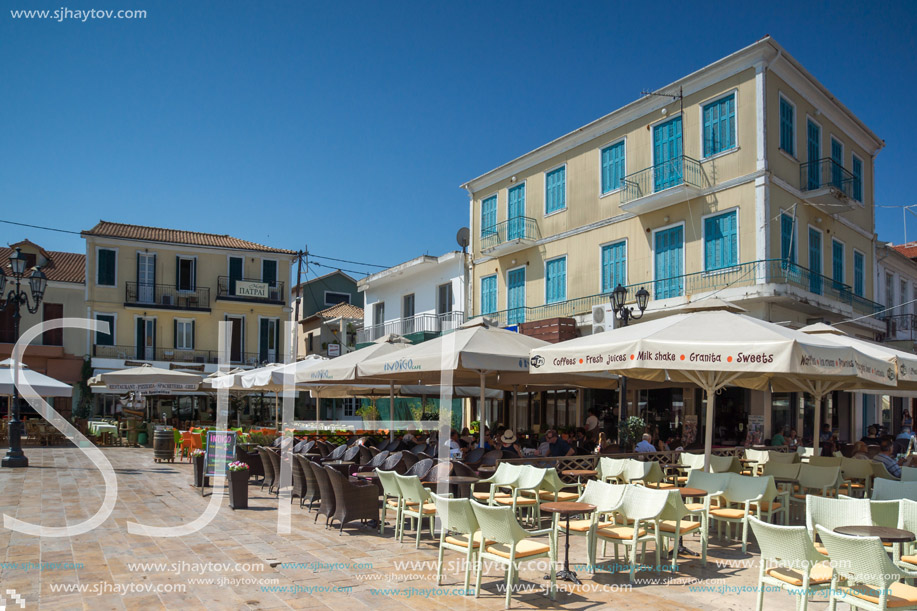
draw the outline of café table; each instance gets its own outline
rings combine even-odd
[[[915,534],[907,530],[890,527],[861,525],[853,525],[849,526],[842,526],[834,528],[835,533],[851,536],[870,537],[879,537],[883,543],[899,544],[895,556],[896,559],[900,557],[902,543],[915,541]]]
[[[681,473],[690,469],[688,466],[676,463],[667,464],[661,465],[663,471],[667,472],[665,476],[671,479],[671,483],[676,484],[678,483],[678,478]]]
[[[569,469],[562,471],[562,474],[571,477],[577,478],[577,489],[579,494],[581,494],[584,486],[583,478],[595,477],[599,474],[597,470],[589,469]]]
[[[455,486],[458,498],[471,498],[471,487],[482,478],[471,476],[464,476],[450,475],[439,479],[423,481],[422,485],[432,485],[445,484],[451,487]]]
[[[569,568],[569,524],[571,515],[576,514],[590,513],[596,510],[596,506],[591,504],[578,502],[566,501],[550,502],[541,504],[541,511],[544,511],[555,514],[559,517],[564,516],[566,520],[565,537],[565,549],[564,568],[556,574],[556,578],[560,580],[569,581],[581,585],[576,573]],[[544,578],[550,578],[549,574]]]

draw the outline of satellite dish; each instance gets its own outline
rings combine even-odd
[[[464,249],[469,245],[470,241],[470,232],[467,227],[463,227],[456,233],[456,238],[458,245]]]

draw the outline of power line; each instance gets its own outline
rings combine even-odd
[[[386,269],[392,266],[387,266],[369,263],[360,262],[356,261],[340,259],[331,257],[316,255],[310,252],[306,253],[309,257],[313,257],[352,264],[371,267],[377,267],[382,269]]]
[[[0,223],[32,228],[63,233],[81,235],[81,232],[60,229],[36,225],[23,223],[0,219]]]
[[[329,269],[333,269],[346,272],[363,276],[367,276],[371,274],[364,270],[354,270],[328,265],[322,264],[317,262],[311,261],[310,265],[324,268]]]

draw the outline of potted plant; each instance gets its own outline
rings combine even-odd
[[[243,509],[248,508],[248,494],[249,464],[238,461],[234,461],[228,465],[228,472],[227,476],[229,491],[229,501],[231,509]]]
[[[381,419],[379,410],[376,407],[375,402],[371,402],[369,405],[362,406],[355,410],[355,414],[363,418],[365,426],[371,426]]]
[[[644,420],[637,416],[631,416],[626,421],[620,432],[620,442],[623,449],[627,452],[632,452],[635,446],[641,438],[646,429],[646,424]]]
[[[199,488],[209,485],[208,478],[204,476],[204,468],[205,452],[199,448],[192,451],[191,458],[193,465],[193,469],[194,477],[193,481],[194,487]]]

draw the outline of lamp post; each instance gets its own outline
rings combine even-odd
[[[636,314],[632,306],[625,306],[628,290],[619,283],[612,293],[612,309],[621,326],[627,326],[631,320],[639,320],[644,314],[649,298],[649,293],[646,289],[641,287],[635,295],[638,311]],[[627,410],[627,376],[620,376],[620,413],[619,438],[628,417]]]
[[[15,288],[11,289],[4,300],[0,301],[0,312],[12,307],[13,333],[14,344],[19,339],[20,311],[21,306],[25,305],[31,314],[37,312],[47,284],[47,277],[36,266],[28,277],[32,299],[30,304],[29,296],[21,286],[23,280],[26,276],[27,259],[18,246],[9,259],[9,266],[11,273],[11,279],[15,281]],[[19,418],[20,414],[18,389],[14,385],[12,403],[10,407],[9,436],[9,450],[0,463],[1,467],[28,467],[28,460],[21,450],[22,423]],[[0,299],[5,291],[7,276],[0,268]]]

